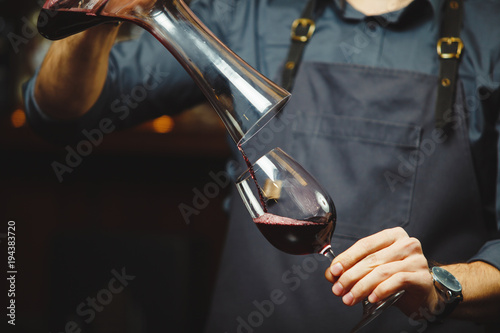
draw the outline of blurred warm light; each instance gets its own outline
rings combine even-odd
[[[26,121],[26,116],[23,110],[20,109],[16,109],[11,115],[11,123],[14,128],[19,128],[25,125]]]
[[[160,133],[165,133],[169,132],[173,129],[174,125],[174,121],[171,116],[164,115],[155,119],[154,118],[152,125],[155,132]]]

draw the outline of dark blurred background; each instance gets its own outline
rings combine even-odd
[[[226,228],[226,216],[223,209],[224,200],[232,185],[220,186],[216,195],[186,222],[178,208],[182,203],[192,208],[196,189],[202,192],[207,184],[214,182],[211,174],[221,172],[229,155],[224,129],[216,114],[205,104],[174,117],[164,116],[129,130],[108,135],[71,173],[65,173],[63,182],[59,182],[52,167],[54,161],[63,162],[67,153],[65,148],[52,145],[36,136],[26,122],[21,95],[21,85],[31,76],[43,57],[50,43],[39,36],[34,29],[37,15],[43,2],[20,0],[14,1],[0,0],[0,226],[1,326],[1,332],[201,332],[207,312]],[[7,221],[15,221],[15,238],[16,282],[15,286],[16,326],[6,325],[7,290]],[[124,25],[122,35],[126,38],[134,28]]]

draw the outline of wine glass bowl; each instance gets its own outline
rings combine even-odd
[[[236,185],[241,196],[256,225],[269,242],[275,247],[284,252],[291,254],[304,254],[321,253],[330,249],[331,237],[335,228],[336,212],[333,201],[328,194],[316,180],[301,165],[279,148],[275,148],[263,156],[238,178]]]

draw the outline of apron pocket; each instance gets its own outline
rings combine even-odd
[[[389,227],[406,226],[409,221],[413,191],[418,164],[421,128],[417,126],[364,118],[334,115],[302,113],[293,125],[290,153],[309,171],[315,176],[331,195],[337,210],[337,224],[334,236],[343,238],[358,239]],[[321,165],[314,161],[322,161]]]

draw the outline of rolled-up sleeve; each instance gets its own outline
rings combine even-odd
[[[468,262],[479,261],[483,261],[490,264],[500,270],[500,240],[496,239],[485,243],[476,255],[471,258]]]

